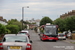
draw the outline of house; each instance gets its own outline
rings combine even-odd
[[[40,26],[40,19],[37,19],[36,21],[35,19],[36,25]]]
[[[34,24],[30,24],[29,27],[31,29],[33,29],[39,25]]]
[[[32,19],[27,22],[31,23],[35,23],[35,21],[33,17]]]
[[[26,20],[30,23],[37,23],[35,24],[39,26],[40,22],[40,19],[33,20],[35,19],[33,17],[32,19],[28,21],[29,20]]]
[[[61,19],[64,19],[68,17],[75,16],[75,10],[73,10],[69,12],[61,15],[60,16]]]
[[[2,18],[4,17],[0,16],[0,23],[4,25],[7,25],[7,22]]]

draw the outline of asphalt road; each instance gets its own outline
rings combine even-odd
[[[32,30],[29,31],[29,32],[32,42],[33,40],[32,46],[32,50],[75,50],[75,44],[65,42],[61,40],[56,41],[58,42],[50,41],[40,41],[40,39],[38,35],[38,33],[36,33]]]

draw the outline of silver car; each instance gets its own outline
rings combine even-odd
[[[6,34],[0,43],[0,50],[31,50],[31,45],[32,41],[30,41],[27,35],[14,34]]]

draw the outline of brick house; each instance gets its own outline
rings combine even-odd
[[[60,15],[60,18],[64,19],[68,17],[75,16],[75,10],[73,10],[69,12],[64,14]]]

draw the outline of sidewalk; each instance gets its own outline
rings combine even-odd
[[[65,39],[67,40],[62,40],[66,42],[75,44],[75,40],[69,39]]]

